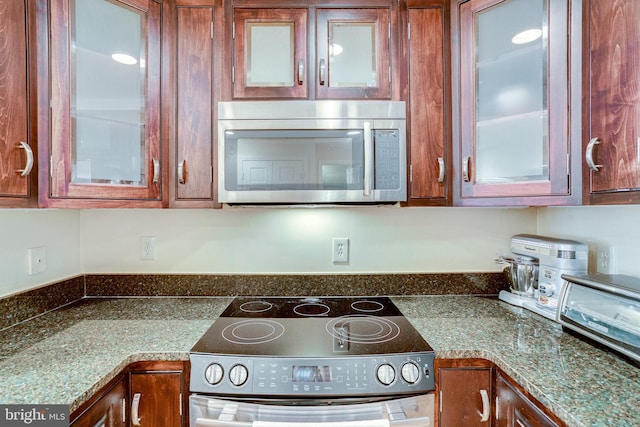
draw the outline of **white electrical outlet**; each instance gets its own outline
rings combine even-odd
[[[349,261],[349,238],[333,238],[332,251],[332,258],[334,263],[345,263]]]
[[[615,274],[615,254],[613,245],[605,244],[597,244],[597,272],[603,274]]]
[[[144,236],[140,238],[140,260],[156,260],[156,252],[155,237],[151,236]]]
[[[36,247],[28,249],[28,275],[33,275],[45,272],[46,270],[46,247]]]

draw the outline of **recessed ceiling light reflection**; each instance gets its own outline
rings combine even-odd
[[[341,45],[334,43],[329,46],[330,55],[332,56],[336,56],[342,53],[343,52],[343,48]]]
[[[529,29],[516,34],[512,39],[512,43],[517,44],[524,44],[529,43],[536,40],[542,36],[543,32],[541,29]]]
[[[113,60],[122,64],[129,65],[134,65],[137,63],[137,59],[130,55],[122,53],[115,53],[111,56]]]

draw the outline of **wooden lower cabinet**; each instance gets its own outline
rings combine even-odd
[[[116,381],[106,387],[103,392],[99,393],[96,399],[89,401],[87,406],[81,408],[76,412],[81,412],[70,425],[73,427],[126,427],[126,388],[124,376],[120,376]]]
[[[435,359],[437,395],[436,412],[437,425],[441,427],[472,427],[476,426],[491,427],[564,427],[564,423],[539,403],[491,362],[484,359]]]
[[[180,362],[149,362],[132,365],[129,370],[129,389],[131,426],[154,427],[173,427],[186,426],[187,421],[186,413],[187,394],[182,392],[186,389],[184,370],[184,364]]]
[[[478,360],[468,360],[463,359],[436,362],[437,376],[437,384],[439,389],[438,398],[438,425],[442,427],[453,427],[458,426],[473,427],[477,426],[486,427],[491,425],[491,413],[493,368],[489,362]]]
[[[153,362],[137,362],[130,365],[112,381],[93,397],[71,414],[71,427],[186,427],[188,423],[188,363],[180,361],[155,361]]]
[[[536,405],[517,389],[518,388],[499,373],[496,380],[496,427],[557,427],[560,425],[554,421],[540,408]]]

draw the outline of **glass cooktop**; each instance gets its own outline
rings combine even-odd
[[[260,356],[317,357],[343,357],[357,355],[390,354],[432,351],[430,347],[389,298],[385,297],[278,298],[236,297],[192,349],[191,353]]]

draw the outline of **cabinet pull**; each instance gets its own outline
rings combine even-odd
[[[301,85],[304,83],[304,60],[300,59],[298,62],[298,84]]]
[[[154,158],[153,161],[153,181],[151,181],[155,184],[158,183],[160,174],[160,164],[158,159]]]
[[[321,59],[319,63],[319,83],[320,85],[324,85],[325,83],[326,71],[325,60],[323,59]]]
[[[442,183],[443,181],[444,183],[445,173],[445,163],[443,158],[442,157],[438,157],[439,173],[438,178],[438,182]]]
[[[600,170],[598,169],[604,166],[602,165],[596,165],[593,156],[593,152],[595,145],[601,144],[597,137],[591,139],[588,144],[586,148],[585,155],[585,160],[588,166],[592,171],[597,172]]]
[[[108,419],[108,413],[105,413],[94,425],[93,427],[106,427]]]
[[[141,393],[135,393],[132,401],[131,414],[131,419],[132,425],[136,426],[140,426],[141,424],[140,423],[141,419],[139,416],[139,407],[141,395]]]
[[[484,422],[488,421],[490,414],[490,403],[488,394],[487,390],[482,389],[481,388],[480,393],[482,400],[482,405],[483,405],[481,417],[480,422]]]
[[[462,170],[463,178],[464,182],[469,182],[470,180],[470,172],[469,174],[470,168],[470,156],[466,156],[463,160]]]
[[[186,181],[185,176],[185,172],[186,160],[184,160],[178,164],[177,172],[179,184],[185,184]]]
[[[17,171],[20,175],[24,177],[28,175],[31,171],[33,166],[34,160],[33,152],[29,145],[22,141],[19,144],[19,148],[24,149],[26,154],[26,161],[24,169],[21,169]]]

